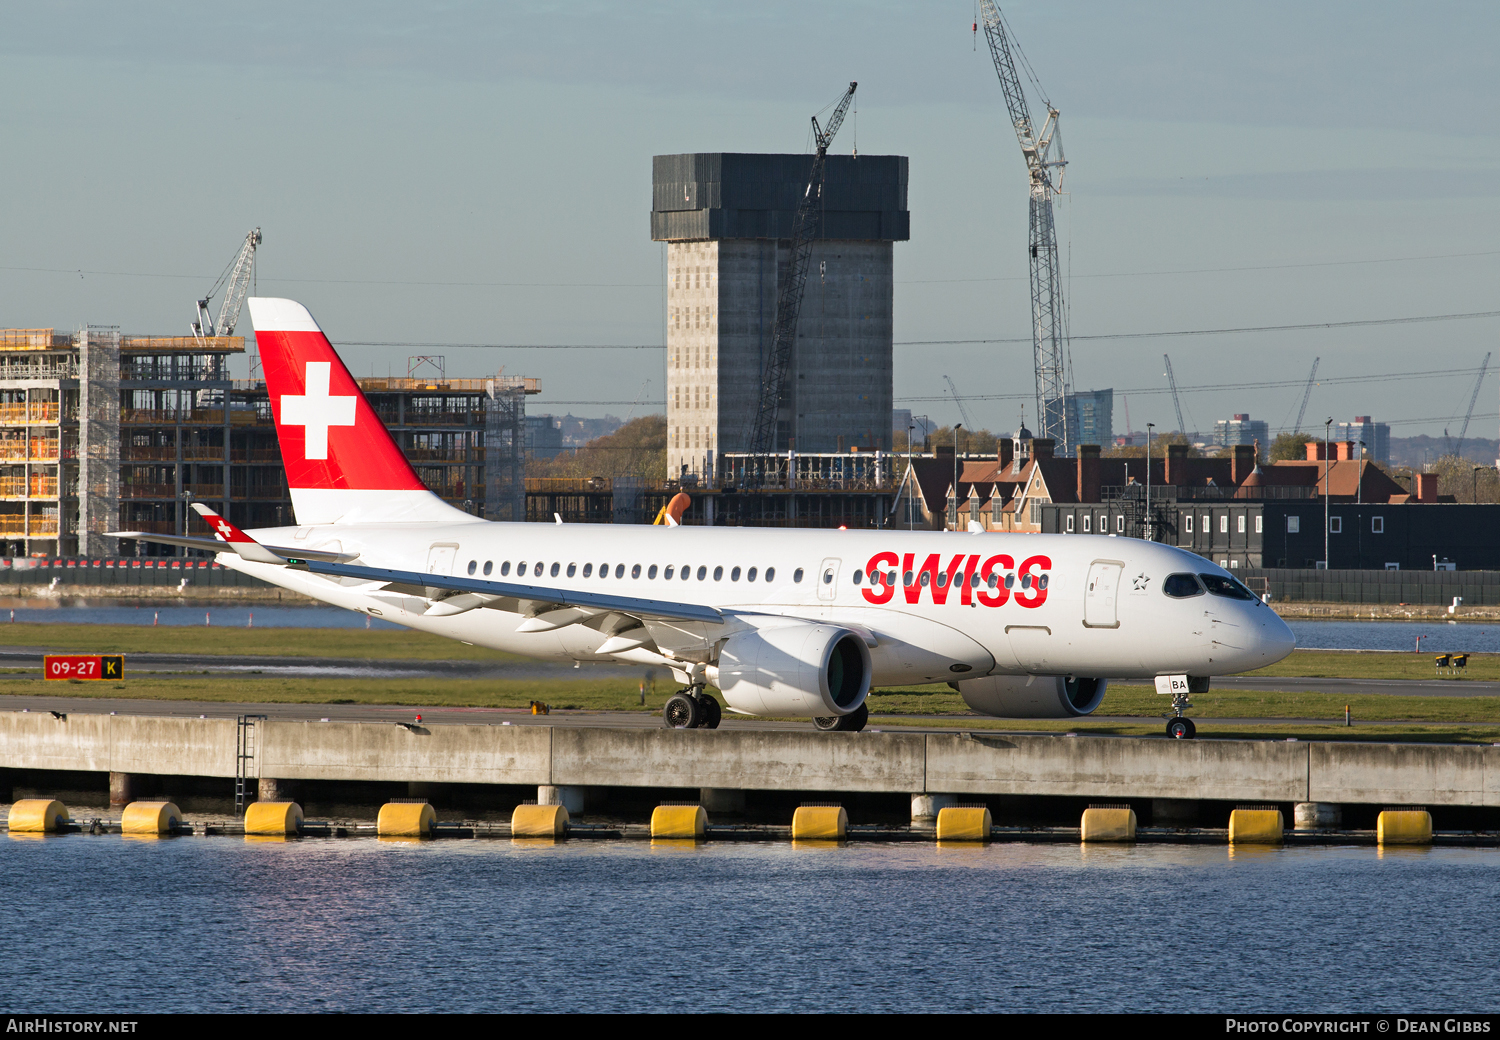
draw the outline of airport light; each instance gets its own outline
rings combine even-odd
[[[1325,472],[1325,549],[1323,564],[1324,571],[1330,570],[1329,554],[1330,538],[1330,509],[1331,495],[1329,446],[1331,441],[1331,430],[1332,416],[1325,421],[1325,450],[1324,454]]]
[[[908,423],[908,441],[907,448],[908,462],[907,479],[910,480],[912,461],[912,442],[914,431],[916,427],[915,423]],[[910,487],[906,490],[908,495],[907,502],[908,524],[909,530],[913,529],[914,524],[913,505]]]
[[[958,527],[958,436],[963,424],[958,422],[954,428],[954,457],[953,486],[952,491],[954,504],[953,509],[953,530],[957,531]]]
[[[1145,470],[1145,480],[1146,492],[1145,496],[1146,514],[1145,524],[1147,540],[1154,540],[1154,527],[1152,522],[1151,505],[1151,432],[1156,424],[1148,422],[1146,425],[1147,431]]]

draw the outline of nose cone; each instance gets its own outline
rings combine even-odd
[[[1288,656],[1296,646],[1295,635],[1286,623],[1268,607],[1263,607],[1259,612],[1257,648],[1261,659],[1255,667],[1263,667],[1277,662]]]

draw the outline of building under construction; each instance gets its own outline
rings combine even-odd
[[[788,254],[799,203],[808,187],[813,156],[723,153],[656,155],[653,166],[652,238],[667,243],[667,397],[669,474],[713,484],[719,455],[749,451],[776,322],[779,285],[788,275]],[[909,239],[906,156],[828,156],[807,278],[771,450],[824,453],[889,448],[892,401],[893,242]]]
[[[244,527],[278,526],[294,520],[265,383],[230,380],[227,359],[246,350],[243,336],[124,337],[117,328],[90,327],[70,334],[46,329],[0,329],[0,531],[6,556],[55,555],[172,554],[167,546],[119,544],[104,533],[123,529],[165,534],[203,533],[205,529],[188,504],[199,499]],[[540,392],[539,380],[498,375],[487,379],[362,379],[357,381],[427,486],[458,508],[496,520],[524,519],[525,397]]]

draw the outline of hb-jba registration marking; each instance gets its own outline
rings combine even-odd
[[[96,680],[119,679],[123,677],[123,656],[73,655],[45,655],[44,660],[44,679],[49,680]]]

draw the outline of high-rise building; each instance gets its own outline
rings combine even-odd
[[[1390,465],[1390,434],[1389,423],[1373,423],[1370,416],[1356,416],[1352,423],[1338,423],[1335,427],[1337,441],[1364,442],[1363,456],[1382,465]]]
[[[528,457],[538,459],[550,459],[562,453],[564,446],[564,440],[561,420],[551,415],[526,415],[526,450]]]
[[[772,348],[779,282],[785,277],[795,212],[807,186],[813,156],[731,153],[656,155],[653,165],[652,239],[667,243],[667,397],[669,474],[711,475],[719,454],[749,450],[768,354]],[[891,447],[893,243],[909,239],[906,156],[829,156],[827,160],[819,221],[785,391],[778,409],[777,451],[828,452]]]
[[[1229,420],[1218,420],[1215,424],[1213,443],[1220,447],[1231,447],[1239,445],[1252,445],[1259,441],[1262,451],[1269,451],[1270,444],[1268,423],[1263,420],[1253,420],[1248,413],[1237,413]]]
[[[1098,391],[1072,392],[1065,394],[1066,418],[1068,437],[1073,445],[1086,444],[1101,446],[1111,445],[1113,438],[1112,410],[1113,402],[1112,388]]]

